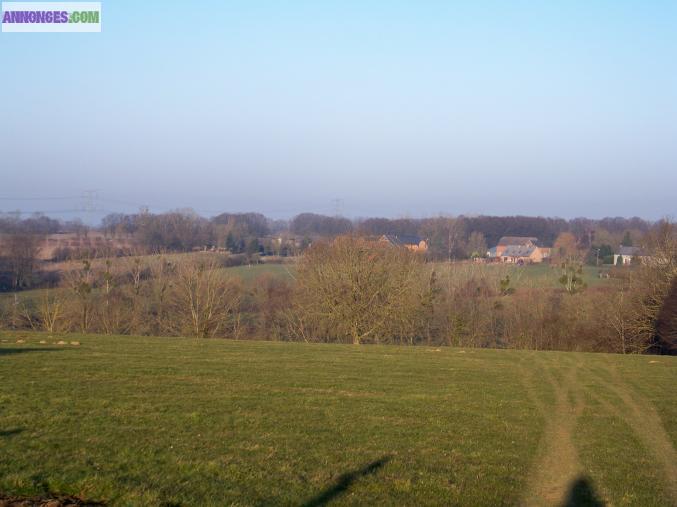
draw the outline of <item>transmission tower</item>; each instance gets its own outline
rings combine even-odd
[[[344,204],[344,200],[341,198],[335,198],[331,200],[331,201],[335,217],[336,216],[341,216],[343,213]]]
[[[99,210],[98,206],[99,196],[99,190],[83,190],[81,198],[81,207],[83,212],[88,213],[93,213]]]

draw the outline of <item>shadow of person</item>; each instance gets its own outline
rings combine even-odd
[[[592,482],[588,477],[580,476],[571,484],[567,497],[561,507],[604,507],[604,502],[597,497]]]
[[[391,459],[390,456],[385,456],[373,462],[372,462],[357,470],[343,474],[339,477],[335,484],[329,487],[307,502],[303,504],[303,507],[317,507],[325,505],[338,496],[346,492],[354,481],[362,477],[370,475],[374,473]]]

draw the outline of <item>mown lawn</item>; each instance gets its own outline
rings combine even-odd
[[[158,338],[82,336],[52,337],[43,334],[3,333],[0,345],[0,493],[18,495],[71,494],[116,505],[322,505],[329,502],[356,505],[486,505],[557,504],[563,496],[593,497],[617,505],[674,505],[677,501],[673,460],[677,436],[677,359],[660,357],[414,347],[323,345]],[[60,340],[78,340],[80,345],[55,345]]]

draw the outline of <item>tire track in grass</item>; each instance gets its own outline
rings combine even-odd
[[[520,381],[529,400],[535,407],[540,415],[544,420],[547,419],[549,411],[546,403],[537,395],[533,379],[534,375],[533,370],[525,367],[525,363],[529,361],[533,362],[535,354],[525,352],[523,356],[517,361],[517,365],[520,376]]]
[[[648,451],[653,454],[662,468],[665,478],[665,488],[677,506],[677,455],[660,417],[653,404],[641,398],[629,384],[623,380],[615,365],[611,364],[607,358],[603,369],[611,376],[613,382],[607,381],[589,367],[588,370],[604,388],[611,392],[621,401],[624,411],[597,395],[593,395],[608,410],[616,416],[627,423]]]
[[[545,380],[552,386],[555,396],[555,403],[547,412],[545,431],[541,442],[539,454],[532,471],[530,483],[524,501],[525,506],[542,506],[559,505],[564,502],[571,484],[581,475],[582,469],[573,440],[573,434],[578,417],[582,414],[584,406],[583,398],[577,384],[578,365],[571,366],[560,381],[551,372],[552,364],[542,364]]]

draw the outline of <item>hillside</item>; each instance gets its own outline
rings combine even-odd
[[[132,237],[124,235],[112,237],[96,231],[87,231],[87,233],[57,233],[44,235],[39,243],[39,247],[36,258],[41,261],[50,261],[60,256],[67,257],[72,253],[93,252],[97,252],[100,254],[107,252],[114,255],[120,252],[130,252],[134,250],[135,245]],[[0,248],[6,240],[6,235],[0,233]]]
[[[665,357],[415,347],[326,345],[288,343],[70,335],[64,338],[31,333],[3,333],[0,347],[0,495],[72,495],[116,505],[172,505],[337,504],[556,505],[567,499],[604,501],[617,505],[674,505],[677,501],[677,392],[677,359]]]

